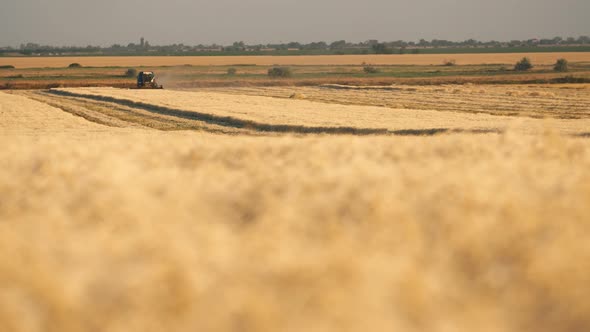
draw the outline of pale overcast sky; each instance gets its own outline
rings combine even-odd
[[[242,40],[247,43],[331,41],[343,39],[357,42],[375,38],[382,41],[432,39],[464,40],[471,38],[482,40],[503,40],[590,35],[590,0],[366,0],[362,1],[320,0],[130,0],[0,0],[0,46],[17,46],[21,43],[31,42],[59,45],[106,45],[136,42],[143,36],[153,44],[183,43],[191,45],[216,43],[225,44]]]

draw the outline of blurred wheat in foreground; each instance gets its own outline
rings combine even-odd
[[[457,135],[426,137],[237,137],[192,133],[117,133],[75,139],[63,134],[44,138],[0,136],[0,327],[0,331],[416,331],[584,331],[590,329],[590,243],[590,141],[557,136]]]
[[[453,133],[430,136],[395,136],[311,135],[244,133],[239,130],[216,134],[199,131],[158,131],[129,122],[139,119],[147,126],[177,125],[170,117],[143,117],[145,110],[93,104],[37,94],[36,98],[118,128],[101,125],[21,96],[0,93],[0,332],[154,331],[434,331],[439,332],[470,331],[590,331],[590,142],[583,130],[584,119],[563,121],[556,132],[548,124],[545,133],[510,129],[488,134]],[[296,121],[295,105],[320,106],[296,100],[281,111]],[[369,111],[388,113],[386,109],[366,108],[368,116],[356,121],[371,126]],[[403,126],[408,117],[391,118],[384,126]],[[285,100],[239,98],[243,101],[284,104]],[[230,108],[221,102],[199,111],[224,111]],[[116,111],[129,117],[106,118]],[[517,117],[500,119],[506,123],[519,122]],[[202,126],[185,119],[180,125]],[[523,122],[529,130],[534,120]]]

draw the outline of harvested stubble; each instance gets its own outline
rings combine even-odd
[[[589,304],[590,234],[590,140],[556,135],[522,135],[515,133],[476,135],[457,134],[426,137],[291,136],[259,137],[215,135],[198,132],[165,132],[104,127],[89,136],[83,120],[59,113],[43,123],[48,130],[19,132],[19,128],[35,128],[38,103],[0,93],[0,107],[3,117],[20,113],[29,114],[27,122],[2,123],[0,145],[0,330],[5,331],[202,331],[225,330],[262,331],[565,331],[590,329]],[[59,135],[66,117],[69,124],[81,127]]]
[[[308,98],[317,101],[285,99],[291,94],[283,94],[284,99],[242,95],[234,95],[216,92],[155,90],[146,91],[100,88],[79,88],[75,89],[58,89],[54,92],[70,95],[140,107],[157,112],[171,112],[179,116],[202,118],[218,122],[225,122],[227,126],[248,127],[264,131],[327,132],[317,128],[348,128],[368,131],[377,130],[382,133],[409,130],[418,130],[439,129],[465,131],[493,130],[500,131],[517,123],[520,129],[529,132],[544,131],[548,125],[564,133],[576,133],[585,132],[590,125],[590,118],[579,120],[557,119],[545,120],[504,116],[488,115],[485,108],[466,113],[437,111],[435,106],[418,109],[408,109],[398,102],[398,108],[377,107],[373,106],[343,105],[319,102],[324,94],[331,100],[343,97],[339,102],[347,104],[346,96],[383,96],[381,103],[395,98],[396,94],[386,96],[392,91],[385,91],[381,94],[372,90],[368,94],[362,91],[357,94],[339,92],[334,94],[313,88],[304,88],[300,90]],[[460,105],[459,98],[480,100],[479,96],[462,93],[445,95],[454,96],[455,103]],[[411,96],[416,100],[416,88],[412,91],[403,92],[406,97]],[[495,96],[485,100],[497,100]],[[439,99],[438,105],[445,106]],[[382,107],[387,104],[377,104]],[[492,109],[489,113],[495,114]],[[523,114],[527,109],[522,109]]]
[[[395,109],[432,110],[458,112],[471,114],[518,115],[533,117],[566,118],[590,118],[590,84],[552,85],[451,85],[433,87],[396,85],[390,86],[347,86],[330,84],[317,87],[262,87],[220,88],[208,89],[204,91],[229,93],[243,95],[267,96],[284,98],[294,93],[305,94],[307,100],[324,102],[333,104],[377,106],[384,106]],[[460,115],[460,118],[470,118],[465,115]],[[439,112],[439,117],[447,116]],[[487,122],[488,118],[480,118]]]
[[[76,135],[110,131],[110,129],[92,122],[87,121],[80,117],[69,114],[43,103],[19,96],[5,93],[0,93],[0,114],[1,118],[0,125],[1,134],[30,135],[53,134],[60,133],[65,134],[72,133]]]

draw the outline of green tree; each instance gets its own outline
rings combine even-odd
[[[336,41],[330,44],[330,49],[342,49],[346,47],[346,41],[344,40],[339,40],[341,41]]]
[[[363,71],[367,74],[374,74],[379,72],[379,69],[373,65],[365,63],[363,63]]]
[[[273,67],[268,70],[268,75],[269,77],[278,78],[283,78],[292,76],[292,73],[289,67]]]
[[[563,72],[567,72],[568,70],[568,62],[566,59],[562,58],[557,60],[554,66],[554,71]]]
[[[534,67],[533,66],[529,58],[525,57],[515,64],[514,70],[519,71],[525,71],[529,70]]]
[[[393,53],[393,49],[389,48],[385,43],[376,43],[378,44],[373,44],[372,47],[373,51],[377,54],[391,54]]]
[[[137,70],[133,68],[128,68],[130,69],[126,69],[128,70],[126,71],[124,76],[129,77],[133,77],[137,76]]]

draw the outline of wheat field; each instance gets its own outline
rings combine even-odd
[[[393,331],[584,331],[590,329],[590,273],[590,150],[587,90],[521,86],[511,96],[505,87],[445,87],[445,91],[414,91],[415,101],[403,90],[393,90],[400,104],[382,90],[317,88],[184,91],[140,91],[90,88],[0,93],[0,331]],[[503,105],[510,108],[510,114],[495,113]],[[304,100],[288,99],[295,92]]]
[[[364,62],[379,65],[439,65],[451,58],[461,65],[498,64],[507,64],[512,65],[524,57],[529,57],[534,64],[543,65],[553,65],[558,58],[565,58],[572,62],[590,62],[590,52],[541,52],[539,53],[496,53],[474,54],[408,54],[386,55],[328,55],[308,56],[304,55],[288,56],[162,56],[158,57],[142,56],[102,56],[94,57],[90,56],[78,57],[0,57],[0,65],[12,65],[18,68],[63,68],[72,63],[78,63],[86,67],[97,67],[174,66],[190,65],[203,66],[254,65],[359,65]]]
[[[159,90],[145,91],[103,88],[54,89],[54,92],[95,101],[104,101],[140,107],[155,112],[175,112],[187,118],[209,116],[218,121],[227,121],[235,126],[271,127],[283,125],[296,131],[298,126],[311,131],[320,128],[346,128],[391,133],[415,130],[441,129],[455,131],[501,131],[510,127],[514,131],[539,133],[549,129],[571,134],[586,134],[590,127],[590,94],[587,85],[579,85],[574,89],[563,89],[559,86],[548,88],[521,86],[498,87],[454,86],[440,88],[395,86],[389,87],[358,87],[356,94],[333,86],[314,88],[289,87],[283,88],[229,88],[192,91],[177,91]],[[291,95],[311,100],[291,99]]]
[[[484,114],[544,118],[580,119],[590,116],[590,84],[544,85],[490,85],[466,84],[462,85],[412,86],[401,85],[383,86],[358,86],[327,84],[317,87],[244,87],[201,89],[195,91],[205,91],[229,93],[240,95],[267,96],[278,98],[302,97],[307,100],[324,102],[330,104],[377,106],[398,109],[450,111],[463,113],[462,117],[472,114]],[[498,117],[485,118],[493,119]]]

